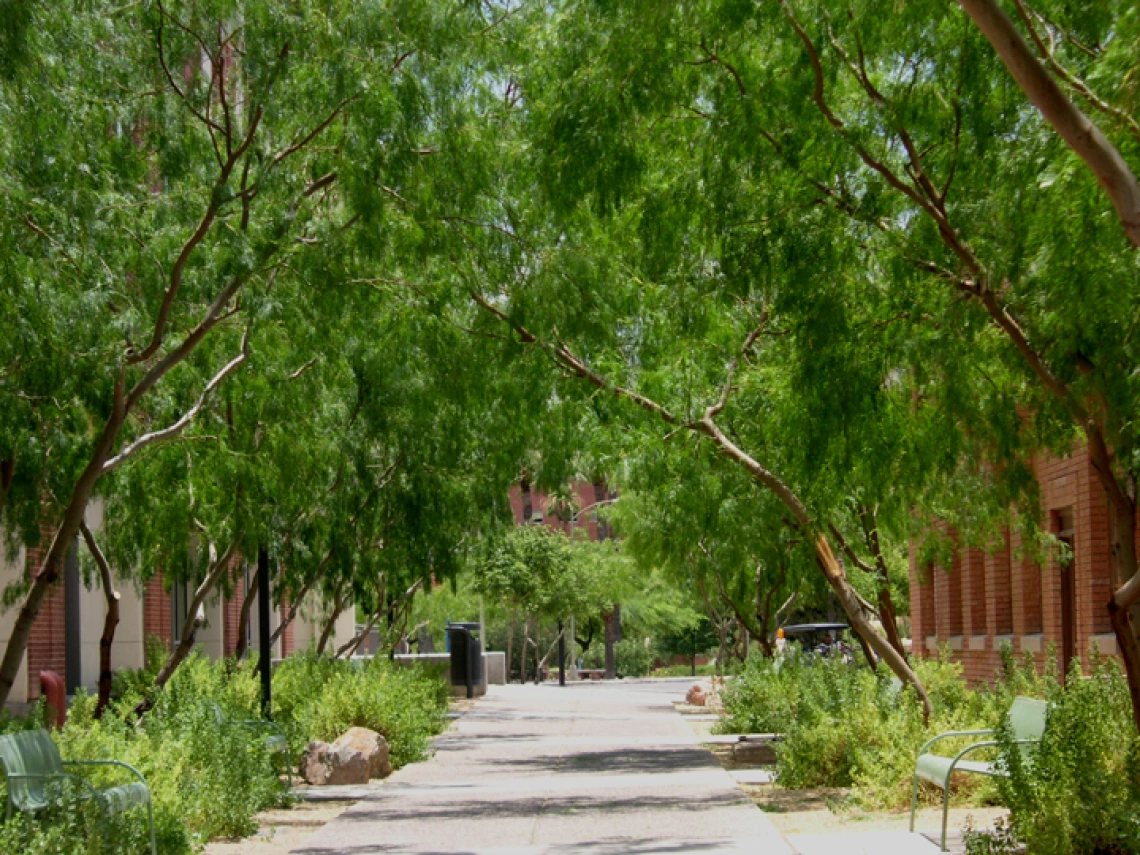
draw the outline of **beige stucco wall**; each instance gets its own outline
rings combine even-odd
[[[20,580],[25,562],[25,551],[22,547],[10,562],[7,550],[0,537],[0,592],[10,584]],[[27,654],[25,653],[13,687],[9,695],[9,701],[19,703],[27,702]],[[0,656],[5,649],[20,607],[16,605],[0,612]]]
[[[329,609],[322,603],[318,594],[312,592],[303,602],[294,623],[294,646],[297,651],[303,651],[316,645],[329,614]],[[350,603],[338,618],[328,647],[334,652],[340,646],[346,643],[353,637],[355,629],[355,607]]]
[[[259,597],[254,593],[250,610],[251,623],[250,632],[250,656],[255,657],[260,651],[259,636],[260,632],[259,619]],[[280,623],[280,608],[270,608],[270,634],[276,631]],[[270,658],[281,658],[281,642],[279,638],[272,646]]]

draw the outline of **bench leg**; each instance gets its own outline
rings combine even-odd
[[[915,829],[915,817],[917,805],[917,796],[919,781],[917,774],[913,775],[912,788],[912,803],[910,817],[910,832],[913,833]]]
[[[151,855],[157,855],[156,841],[152,802],[148,799],[147,806],[150,837]]]
[[[941,851],[946,852],[947,848],[948,811],[949,809],[949,789],[951,772],[947,776],[944,787],[943,804],[942,829],[941,836]]]

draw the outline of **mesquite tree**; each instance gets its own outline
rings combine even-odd
[[[0,104],[5,119],[0,220],[6,328],[0,389],[0,502],[5,528],[17,541],[34,542],[46,531],[51,539],[22,592],[22,604],[0,666],[0,704],[7,698],[36,616],[76,536],[87,505],[105,475],[183,434],[248,359],[260,323],[293,288],[316,283],[305,275],[325,252],[344,252],[343,235],[380,225],[368,217],[369,196],[393,191],[426,154],[415,138],[418,128],[438,131],[426,78],[455,61],[446,51],[473,16],[427,4],[288,4],[235,0],[209,5],[155,2],[105,8],[102,4],[20,4],[21,26],[4,32],[21,50],[4,60]],[[222,578],[230,546],[214,550],[207,575]]]

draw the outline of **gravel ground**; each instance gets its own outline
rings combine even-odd
[[[270,810],[257,815],[255,819],[259,826],[259,831],[251,837],[234,841],[217,841],[209,843],[204,850],[204,855],[282,855],[301,845],[318,830],[354,803],[350,801],[339,802],[299,803],[289,809]]]

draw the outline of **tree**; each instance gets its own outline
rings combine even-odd
[[[458,88],[460,55],[446,50],[482,19],[426,5],[223,3],[203,9],[195,4],[157,2],[123,7],[17,4],[20,20],[4,15],[4,39],[22,49],[0,73],[0,107],[6,115],[0,219],[4,316],[17,320],[0,349],[0,507],[6,532],[17,541],[36,543],[42,530],[52,532],[44,556],[21,593],[23,602],[0,666],[0,704],[7,698],[33,622],[79,529],[85,509],[107,474],[182,435],[256,352],[265,319],[332,270],[343,273],[346,247],[379,258],[385,240],[376,238],[376,198],[423,176],[421,134],[445,134],[449,122],[432,116]],[[243,531],[237,514],[230,514],[222,550],[198,550],[210,586],[225,575]],[[241,503],[236,489],[226,500],[236,512]]]

